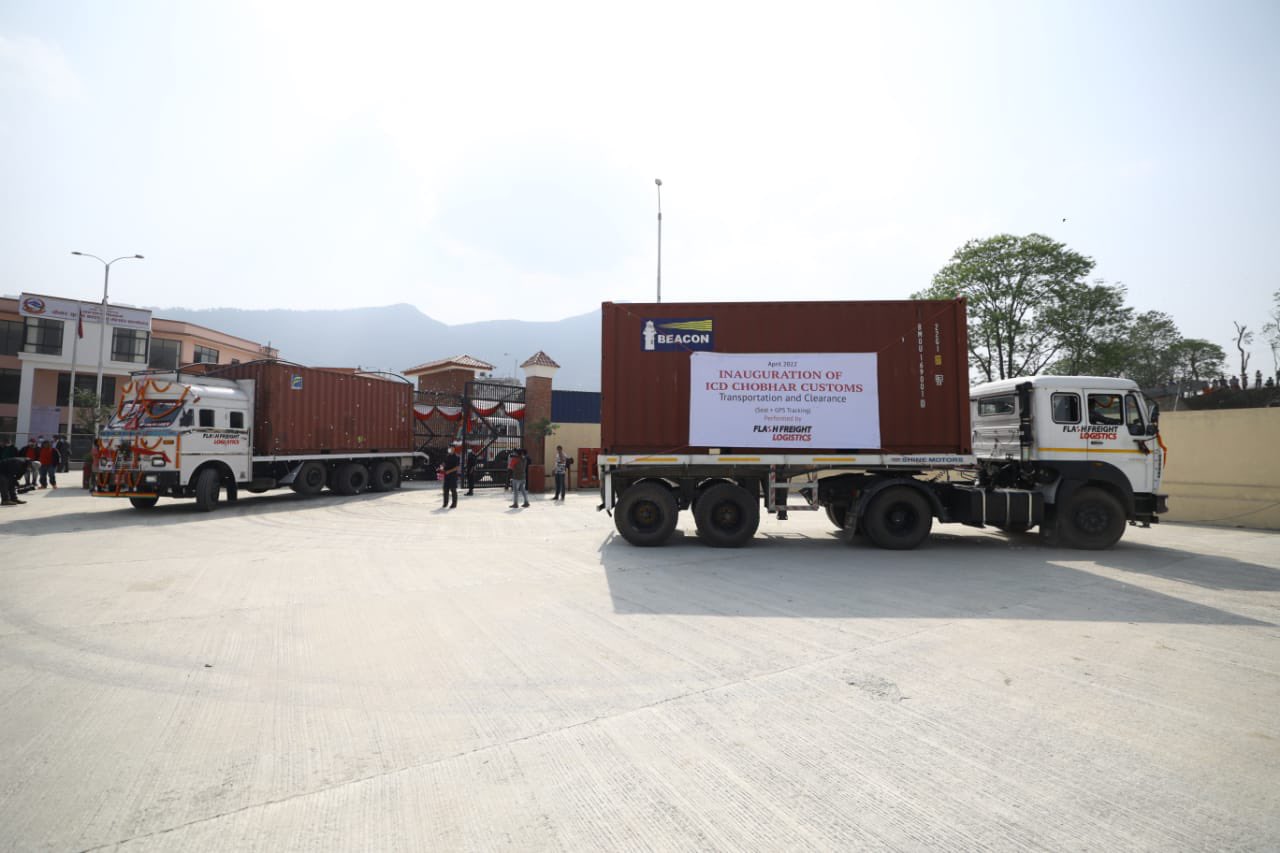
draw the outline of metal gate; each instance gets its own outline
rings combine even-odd
[[[512,451],[523,445],[525,392],[523,387],[483,381],[472,381],[465,384],[463,394],[438,391],[418,391],[415,395],[415,444],[430,460],[428,477],[434,477],[453,443],[460,443],[477,455],[476,485],[481,487],[508,484],[507,463]]]

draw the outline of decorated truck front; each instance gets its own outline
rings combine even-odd
[[[247,480],[252,469],[251,440],[252,383],[209,377],[137,374],[123,386],[115,411],[96,443],[93,456],[93,492],[95,496],[128,497],[137,508],[153,506],[160,496],[193,497],[202,469],[228,470],[236,480]]]

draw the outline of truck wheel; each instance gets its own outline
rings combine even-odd
[[[667,487],[654,483],[643,483],[627,488],[621,495],[615,513],[615,525],[619,533],[630,543],[637,546],[654,546],[664,544],[672,534],[676,525],[678,509],[674,494]]]
[[[153,508],[158,503],[158,496],[150,497],[133,497],[129,498],[130,502],[135,509],[146,510]]]
[[[759,522],[759,505],[755,497],[742,487],[731,483],[721,483],[707,489],[697,500],[694,510],[695,520],[699,535],[712,547],[741,547],[751,540],[758,528]]]
[[[196,504],[199,510],[205,512],[211,511],[217,506],[221,489],[221,476],[218,470],[214,468],[205,468],[198,476],[195,483],[195,490]]]
[[[321,463],[313,461],[303,462],[301,467],[290,486],[295,493],[308,496],[317,494],[326,486],[327,472]]]
[[[1085,486],[1072,493],[1058,514],[1059,534],[1064,544],[1077,549],[1094,550],[1106,549],[1116,543],[1123,534],[1126,522],[1124,509],[1120,501],[1108,491],[1094,486]]]
[[[863,529],[874,544],[884,549],[903,550],[915,548],[929,535],[932,523],[932,511],[926,498],[916,489],[908,486],[894,486],[885,489],[873,498],[862,517]]]
[[[363,465],[357,462],[348,462],[339,466],[334,475],[334,489],[341,494],[351,496],[361,492],[369,485],[369,472]]]
[[[395,462],[388,460],[383,460],[374,465],[371,475],[370,486],[373,492],[384,492],[398,488],[400,484],[400,468]]]
[[[842,504],[839,505],[829,504],[825,506],[826,515],[831,523],[840,530],[844,530],[848,514],[849,506]]]

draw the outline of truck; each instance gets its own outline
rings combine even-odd
[[[240,490],[255,493],[286,487],[303,496],[316,495],[326,488],[341,495],[398,489],[403,474],[423,455],[414,452],[412,385],[400,378],[349,371],[303,367],[276,359],[227,365],[193,365],[177,370],[136,372],[121,388],[115,412],[96,440],[92,460],[91,494],[100,498],[127,498],[135,509],[151,510],[161,497],[193,499],[201,511],[213,511],[222,496],[236,501]]]
[[[1023,534],[1035,528],[1046,543],[1101,550],[1116,544],[1128,524],[1148,526],[1167,510],[1167,497],[1159,491],[1167,451],[1159,435],[1159,408],[1129,379],[1083,376],[1033,376],[969,386],[966,305],[960,299],[860,302],[602,304],[601,508],[612,515],[617,532],[633,546],[658,546],[670,540],[682,511],[691,512],[699,539],[716,548],[748,545],[758,529],[762,511],[784,521],[792,511],[821,511],[846,537],[861,536],[883,549],[911,549],[926,541],[935,521]]]

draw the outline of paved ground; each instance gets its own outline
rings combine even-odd
[[[1275,534],[1176,526],[1131,531],[1115,551],[1087,555],[950,527],[916,552],[890,553],[837,541],[817,513],[766,521],[753,547],[729,552],[701,547],[692,534],[663,549],[635,550],[619,539],[589,493],[513,512],[499,493],[482,494],[443,514],[430,485],[386,495],[302,500],[289,493],[252,497],[208,516],[171,501],[147,514],[64,487],[0,514],[0,844],[11,850],[593,850],[922,850],[1172,850],[1280,848],[1280,538]]]

